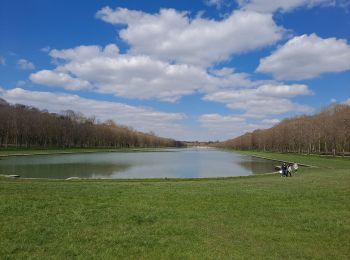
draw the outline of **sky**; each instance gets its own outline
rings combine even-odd
[[[0,5],[0,97],[13,105],[18,103],[57,113],[69,109],[82,113],[88,117],[94,116],[101,122],[111,119],[120,124],[129,126],[137,130],[186,141],[212,141],[229,139],[249,131],[271,127],[285,118],[315,113],[334,103],[350,103],[350,0],[175,0],[141,1],[132,0],[100,1],[86,0],[1,0]]]

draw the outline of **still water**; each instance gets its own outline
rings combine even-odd
[[[72,154],[9,157],[5,158],[0,158],[0,174],[10,175],[14,174],[29,178],[41,178],[64,179],[71,177],[90,178],[105,178],[114,179],[137,178],[201,178],[214,177],[245,176],[270,172],[274,171],[274,166],[276,162],[271,161],[219,150],[211,149],[170,149],[161,151],[149,152],[120,152],[98,153]]]

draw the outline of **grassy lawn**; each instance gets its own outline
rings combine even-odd
[[[283,160],[292,162],[296,162],[319,167],[323,168],[340,169],[350,169],[350,158],[348,157],[343,158],[343,157],[322,156],[316,155],[305,155],[289,153],[290,154],[282,153],[265,152],[249,151],[238,151],[242,154],[250,155],[267,158],[278,160]]]
[[[153,180],[137,181],[86,180],[72,181],[28,180],[0,178],[0,259],[50,258],[55,259],[75,258],[88,259],[92,258],[103,259],[107,258],[156,259],[162,258],[181,259],[191,258],[198,259],[216,259],[220,258],[241,259],[350,259],[350,160],[266,153],[257,155],[278,159],[302,162],[314,165],[321,168],[301,168],[298,174],[291,178],[282,178],[277,175],[271,175],[208,180],[166,181]]]

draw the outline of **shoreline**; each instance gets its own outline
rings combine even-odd
[[[255,154],[255,152],[253,151],[241,151],[235,150],[225,149],[225,151],[232,152],[239,154],[253,157],[262,159],[276,161],[276,162],[297,163],[298,165],[299,166],[313,168],[321,168],[318,166],[302,163],[297,161],[284,160],[278,159],[274,159],[270,157],[267,157]],[[313,155],[296,154],[298,153],[294,154],[290,154],[292,155],[301,156],[315,156]],[[275,153],[276,154],[283,154],[281,153]],[[291,155],[289,154],[284,154],[287,155]],[[271,152],[273,155],[274,153]]]
[[[174,151],[169,151],[165,149],[176,149],[172,147],[165,147],[163,148],[131,148],[109,149],[104,150],[106,149],[101,148],[101,150],[97,149],[96,150],[92,149],[91,150],[82,148],[82,150],[79,150],[79,148],[71,150],[67,149],[67,150],[62,149],[62,150],[57,149],[57,150],[53,149],[41,150],[40,149],[36,150],[28,150],[28,152],[25,152],[25,150],[20,150],[19,153],[5,153],[8,151],[2,151],[0,148],[0,160],[2,156],[3,157],[22,156],[32,156],[47,155],[74,154],[95,153],[102,153],[123,152],[172,152]],[[14,150],[9,150],[12,151]]]
[[[281,160],[273,159],[266,157],[255,155],[247,155],[250,156],[257,158],[261,158],[262,159],[275,161],[280,162],[284,162],[292,164],[293,163],[297,163],[299,167],[300,166],[305,167],[315,168],[319,168],[319,167],[312,165],[311,165],[295,162],[285,160]]]
[[[53,181],[86,181],[90,182],[99,181],[107,182],[105,181],[122,182],[168,182],[166,181],[175,182],[198,181],[212,181],[225,180],[241,178],[253,178],[261,176],[272,175],[276,175],[280,172],[276,171],[274,172],[270,172],[264,173],[254,174],[243,176],[237,176],[217,177],[195,178],[166,178],[168,177],[162,178],[142,178],[144,179],[136,178],[135,179],[129,178],[114,178],[116,179],[108,178],[82,178],[73,176],[65,179],[45,178],[37,178],[23,177],[19,176],[15,177],[10,175],[0,174],[0,178],[4,178],[22,180],[30,180]]]

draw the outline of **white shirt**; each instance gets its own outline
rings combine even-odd
[[[294,170],[297,170],[298,168],[298,164],[296,163],[295,162],[293,166]]]

